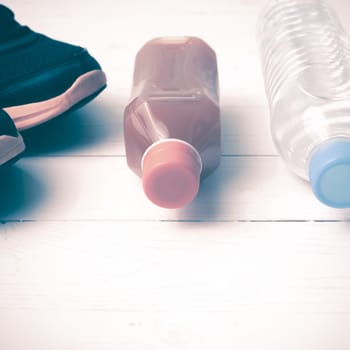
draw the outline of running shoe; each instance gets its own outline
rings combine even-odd
[[[56,40],[34,31],[27,26],[19,24],[15,19],[14,13],[7,7],[0,5],[0,108],[4,109],[13,120],[18,130],[28,129],[43,123],[56,117],[73,108],[80,107],[98,95],[106,86],[106,77],[99,64],[89,53],[85,48]]]

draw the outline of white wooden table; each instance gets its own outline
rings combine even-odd
[[[108,350],[214,350],[258,350],[350,350],[350,211],[327,208],[314,198],[308,185],[290,173],[276,153],[269,134],[269,117],[255,39],[255,22],[260,3],[256,0],[147,0],[54,1],[34,0],[4,0],[15,12],[19,21],[51,36],[87,47],[100,62],[108,76],[108,87],[102,95],[85,107],[25,134],[28,154],[1,176],[0,190],[0,350]],[[180,210],[167,210],[156,207],[145,198],[138,178],[127,168],[123,142],[122,119],[130,88],[135,53],[147,40],[160,35],[196,35],[207,41],[218,54],[222,110],[222,165],[212,176],[203,182],[198,198],[189,206]],[[348,0],[333,1],[345,23],[350,20]]]

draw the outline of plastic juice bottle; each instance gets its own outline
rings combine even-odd
[[[191,202],[197,194],[201,181],[219,166],[221,151],[219,93],[216,54],[203,40],[195,37],[160,37],[147,42],[136,55],[132,88],[130,102],[125,109],[124,120],[124,134],[126,154],[128,166],[141,178],[145,195],[156,205],[167,208],[179,208]]]

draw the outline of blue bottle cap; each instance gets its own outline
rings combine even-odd
[[[309,178],[314,193],[319,200],[330,207],[339,208],[350,208],[350,142],[338,140],[339,141],[331,141],[326,143],[316,150],[311,157],[309,165]]]

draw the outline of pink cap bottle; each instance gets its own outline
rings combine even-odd
[[[220,164],[220,117],[217,64],[215,52],[201,39],[193,37],[165,37],[151,40],[145,44],[136,57],[133,83],[130,102],[125,109],[124,122],[124,131],[127,162],[130,168],[141,177],[145,194],[155,204],[165,208],[180,208],[191,202],[197,195],[201,180],[212,172]]]

